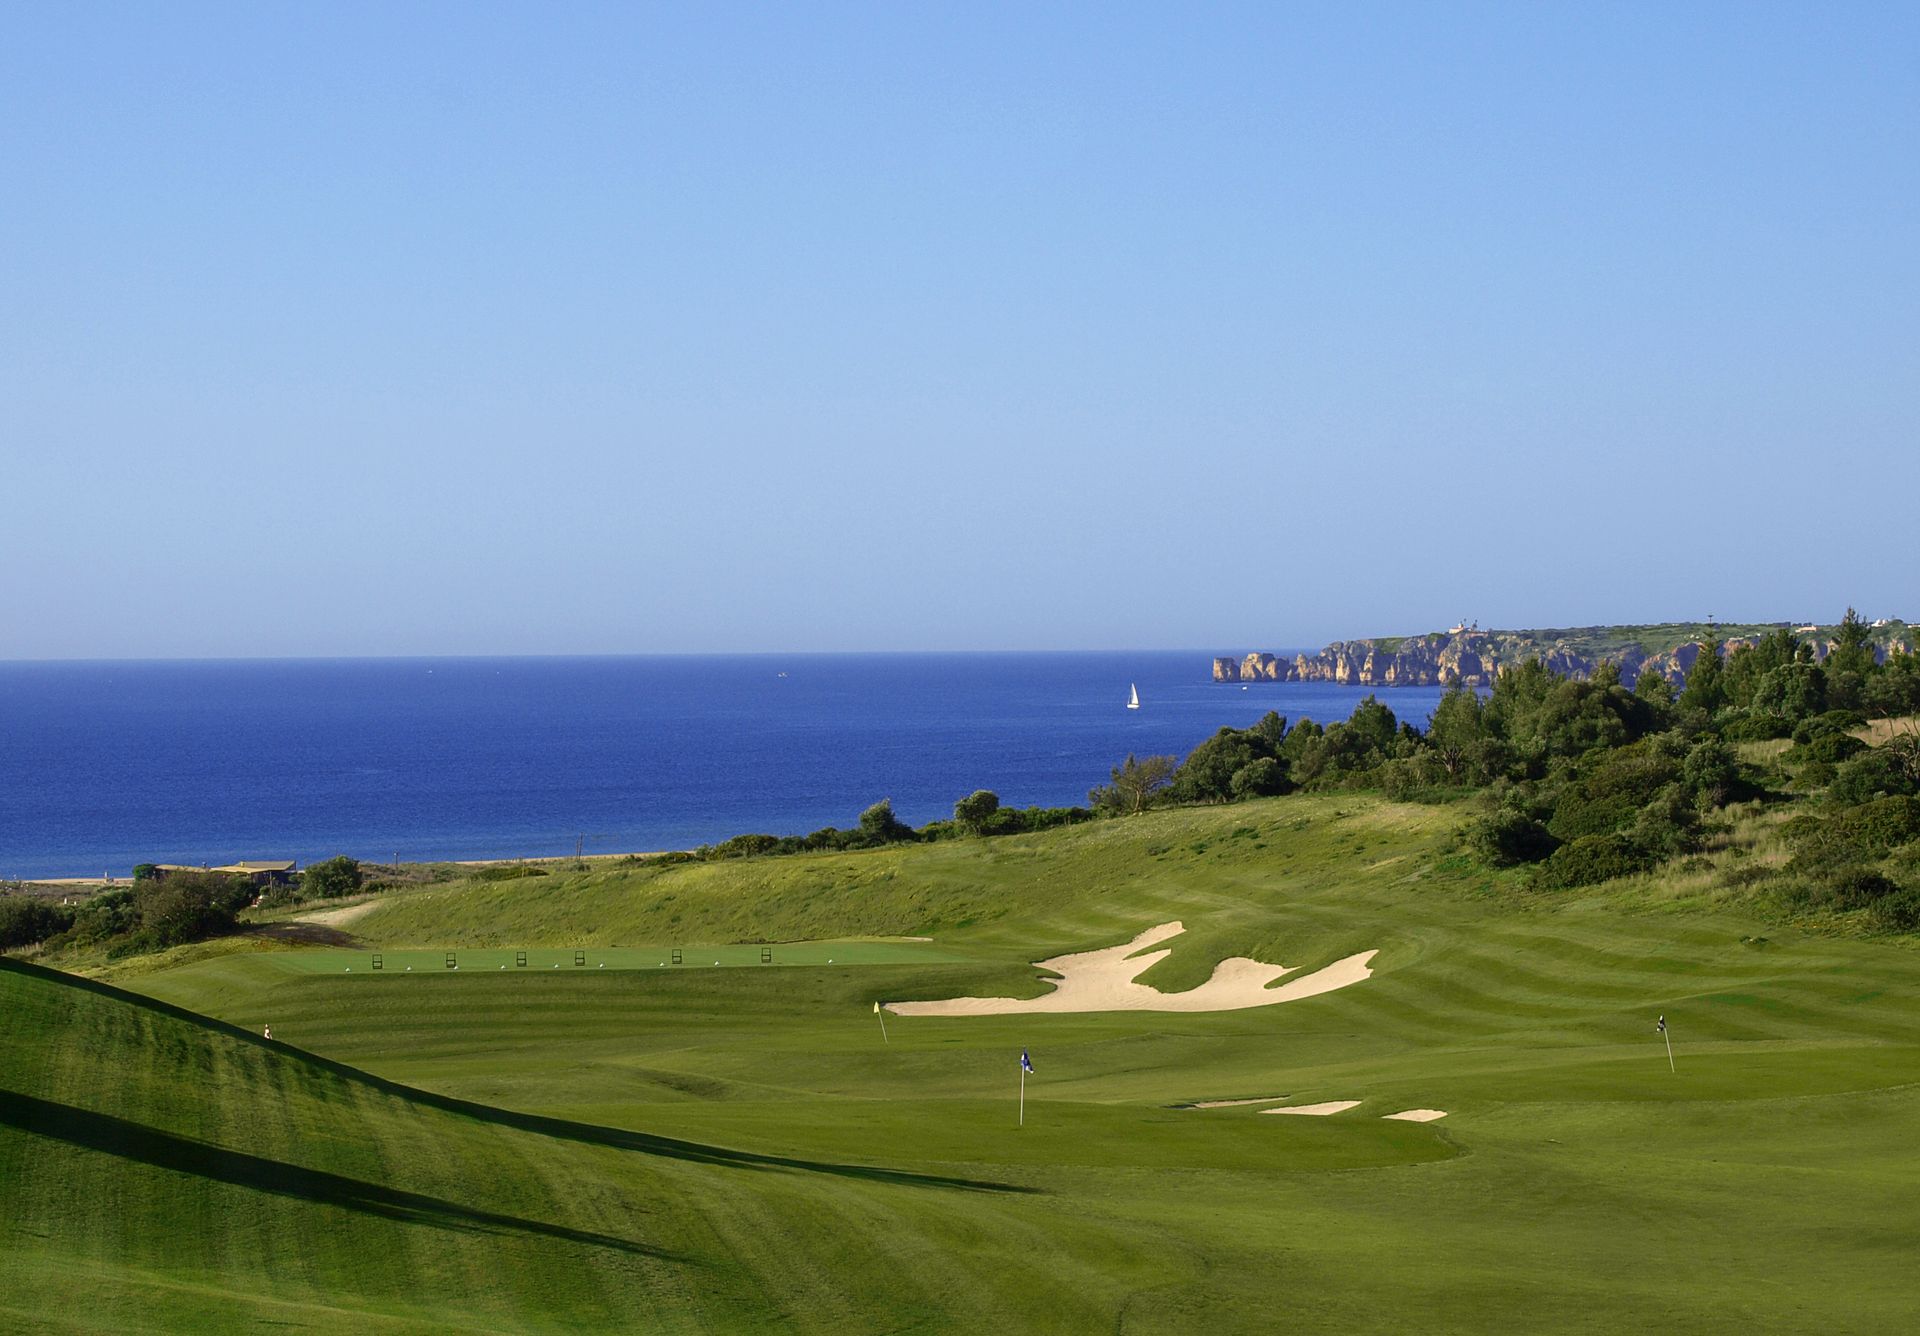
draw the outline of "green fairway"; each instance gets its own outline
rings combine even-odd
[[[1897,945],[1809,937],[1695,909],[1624,908],[1601,893],[1537,897],[1452,851],[1452,812],[1343,795],[1169,811],[1040,835],[848,854],[582,873],[403,893],[344,925],[361,947],[238,952],[124,977],[126,986],[214,1022],[35,972],[0,972],[10,1027],[0,1134],[1,1236],[17,1264],[0,1284],[0,1312],[44,1318],[76,1275],[108,1296],[114,1325],[462,1326],[504,1330],[616,1323],[646,1329],[1194,1331],[1198,1330],[1891,1331],[1920,1321],[1905,1258],[1920,1218],[1920,954]],[[1375,949],[1373,978],[1300,1002],[1235,1011],[884,1018],[873,1001],[1041,994],[1034,959],[1117,944],[1173,918],[1187,926],[1142,980],[1167,992],[1196,986],[1230,954],[1310,969]],[[1359,1103],[1325,1118],[1183,1105],[1214,1100]],[[1387,1120],[1407,1109],[1445,1110],[1436,1123]],[[1034,1059],[1019,1123],[1020,1051]],[[1652,1024],[1671,1021],[1675,1068]]]

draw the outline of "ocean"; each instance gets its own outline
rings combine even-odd
[[[883,797],[914,825],[950,815],[954,800],[983,787],[1011,806],[1079,804],[1127,753],[1182,755],[1222,725],[1246,726],[1268,710],[1328,722],[1345,717],[1370,688],[1288,683],[1214,684],[1209,652],[1013,653],[0,663],[0,878],[121,875],[140,861],[219,864],[242,859],[321,859],[341,852],[374,861],[531,857],[686,848],[745,832],[784,834],[854,824],[861,809]],[[1441,693],[1438,687],[1379,691],[1397,715],[1424,725]],[[1125,709],[1129,684],[1138,683],[1142,709]]]

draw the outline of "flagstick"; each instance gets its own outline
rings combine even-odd
[[[1670,1033],[1663,1029],[1662,1034],[1666,1042],[1667,1052],[1670,1064],[1670,1071],[1677,1073],[1677,1068],[1674,1067]]]
[[[891,1044],[888,1037],[884,1019],[884,1010],[878,1013],[883,1036],[883,1043]]]
[[[1024,1086],[1026,1071],[1024,1063],[1022,1064],[1020,1076],[1019,1126],[1024,1127]]]

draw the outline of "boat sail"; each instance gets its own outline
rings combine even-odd
[[[1140,707],[1140,700],[1137,689],[1137,684],[1130,684],[1130,697],[1126,708],[1137,711]]]

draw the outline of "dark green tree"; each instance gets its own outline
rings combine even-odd
[[[965,832],[971,834],[983,834],[1000,807],[1000,803],[996,794],[986,790],[979,790],[955,802],[954,821]]]
[[[342,897],[356,893],[363,884],[363,873],[358,861],[346,855],[341,855],[310,865],[301,874],[301,894],[307,899],[325,899]]]
[[[1129,752],[1124,762],[1111,770],[1109,784],[1092,790],[1088,799],[1096,809],[1123,814],[1136,814],[1146,809],[1157,795],[1171,783],[1178,767],[1177,759],[1166,754],[1140,758]]]
[[[909,841],[915,838],[915,833],[911,827],[898,819],[889,799],[883,799],[866,808],[860,815],[858,824],[861,836],[869,843],[880,844]]]
[[[1685,685],[1678,702],[1679,708],[1686,711],[1700,711],[1710,718],[1727,703],[1723,679],[1724,664],[1719,643],[1703,644],[1688,672]]]
[[[1475,747],[1489,737],[1485,703],[1477,691],[1456,683],[1450,687],[1436,707],[1427,732],[1427,740],[1449,781],[1460,782],[1470,779],[1469,762],[1475,753]]]
[[[1865,703],[1868,681],[1877,667],[1874,651],[1871,644],[1871,630],[1854,609],[1849,607],[1836,631],[1833,646],[1824,665],[1827,673],[1829,701],[1834,709],[1858,709]]]

